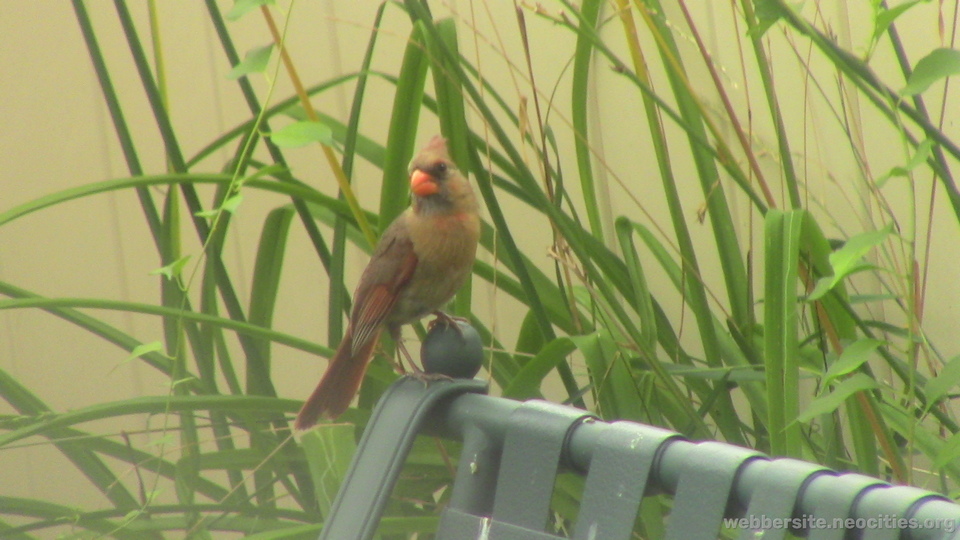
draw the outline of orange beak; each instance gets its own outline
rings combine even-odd
[[[413,171],[410,182],[411,186],[411,190],[416,196],[423,197],[438,193],[439,187],[434,178],[429,174],[418,169]]]

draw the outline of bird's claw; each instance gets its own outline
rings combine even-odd
[[[453,316],[450,315],[441,311],[435,311],[433,314],[436,318],[428,323],[428,330],[432,330],[436,325],[441,324],[445,325],[445,326],[454,328],[462,340],[464,338],[463,331],[457,323],[460,322],[469,323],[468,319],[463,317]]]
[[[396,371],[402,375],[406,375],[408,371],[405,367],[403,360],[404,357],[410,365],[414,372],[420,371],[414,362],[410,354],[403,343],[402,339],[398,336],[395,341],[395,350],[401,354],[403,358],[392,356],[389,357],[390,360]]]
[[[419,369],[418,369],[408,376],[422,382],[426,385],[433,381],[444,380],[452,380],[453,378],[447,375],[439,373],[429,373]]]

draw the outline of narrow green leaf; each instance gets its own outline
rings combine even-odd
[[[813,292],[807,298],[811,301],[820,299],[841,281],[854,273],[875,267],[863,261],[863,257],[874,248],[883,242],[893,233],[893,222],[881,229],[874,231],[868,231],[850,238],[842,247],[830,254],[829,259],[833,274],[819,280]]]
[[[934,469],[941,469],[960,458],[960,433],[955,433],[948,439],[938,453],[934,457],[933,465]]]
[[[909,78],[907,84],[899,93],[904,96],[920,94],[929,88],[929,86],[941,79],[953,75],[960,74],[960,50],[945,48],[938,48],[919,60]]]
[[[243,535],[248,540],[313,540],[318,537],[323,527],[322,523],[317,524],[301,525],[296,525],[276,530],[265,531],[252,534],[246,533]],[[384,516],[382,522],[392,518]],[[382,532],[384,528],[381,523],[380,531]]]
[[[140,342],[106,325],[65,308],[87,308],[126,311],[174,318],[178,317],[186,321],[215,325],[222,328],[233,330],[245,336],[264,337],[285,345],[317,355],[327,357],[332,355],[333,351],[314,342],[245,322],[238,321],[233,319],[157,305],[98,299],[64,298],[44,298],[33,296],[0,300],[0,310],[7,309],[39,308],[49,311],[94,333],[128,350],[133,350]],[[169,367],[169,360],[156,353],[146,353],[144,357],[150,357],[153,365],[165,373]],[[12,289],[11,285],[0,282],[0,291],[6,292]]]
[[[352,180],[356,157],[363,155],[366,140],[359,132],[359,128],[361,112],[366,110],[365,101],[371,64],[387,3],[381,3],[377,10],[370,28],[370,35],[354,90],[349,119],[343,127],[343,134],[340,138],[343,150],[342,168],[348,180]],[[341,339],[344,333],[343,314],[350,314],[350,297],[344,282],[346,258],[346,238],[349,233],[346,220],[337,219],[332,226],[333,231],[331,260],[327,270],[329,278],[327,312],[327,343],[334,347]],[[337,126],[334,122],[328,121],[328,125]],[[346,198],[341,194],[341,200]]]
[[[742,383],[747,382],[765,382],[765,374],[761,371],[759,367],[747,366],[715,368],[692,368],[685,366],[662,362],[663,369],[672,375],[687,378],[702,379]],[[806,377],[812,377],[811,374]]]
[[[905,12],[917,4],[922,2],[926,2],[929,0],[910,0],[889,8],[885,8],[877,4],[878,10],[875,15],[874,20],[874,27],[873,40],[876,41],[884,34],[895,20]]]
[[[598,411],[605,419],[625,419],[638,421],[643,419],[644,406],[626,359],[609,331],[602,329],[592,334],[570,337],[571,342],[580,350],[586,360],[597,401]]]
[[[781,105],[779,90],[774,79],[774,71],[763,33],[779,18],[791,19],[795,16],[791,6],[787,5],[785,0],[741,0],[740,4],[743,8],[752,50],[761,80],[768,112],[776,132],[781,183],[789,196],[789,207],[793,209],[803,208],[804,202],[802,198],[799,176],[791,147],[793,136],[788,133],[784,116],[787,106]],[[753,10],[753,3],[757,1],[757,11]]]
[[[93,486],[106,496],[112,505],[127,508],[136,506],[135,498],[98,455],[100,448],[95,448],[96,437],[87,443],[86,438],[72,437],[78,433],[74,430],[52,428],[36,430],[35,434],[50,440],[53,446],[59,451],[90,481]],[[6,426],[10,433],[23,429],[35,428],[38,423],[43,426],[44,419],[54,416],[50,408],[18,381],[0,368],[0,396],[19,413],[36,421],[23,424],[23,428],[16,428],[16,425]],[[0,442],[0,449],[13,441]],[[0,508],[10,508],[0,501]],[[81,439],[84,444],[77,444]]]
[[[190,376],[184,378],[173,380],[168,383],[169,386],[174,389],[181,388],[186,384],[195,382],[197,380],[195,376]]]
[[[864,400],[852,398],[846,400],[843,407],[849,428],[845,434],[849,439],[854,466],[863,474],[876,476],[880,474],[879,465],[877,440],[886,429],[880,425],[880,432],[875,431],[875,425],[866,412],[871,409],[876,409],[876,402],[869,393],[863,393]],[[826,418],[825,425],[833,422],[841,415],[834,413],[829,413],[820,416],[821,419]]]
[[[394,220],[408,204],[409,199],[408,195],[407,168],[414,152],[421,108],[429,60],[425,53],[424,23],[418,20],[414,25],[407,43],[397,82],[387,139],[386,152],[383,165],[383,179],[380,202],[381,229]]]
[[[274,45],[272,43],[267,45],[255,48],[247,52],[244,58],[240,63],[233,67],[227,75],[227,78],[233,80],[252,73],[261,73],[265,70],[269,62]]]
[[[243,200],[243,195],[239,193],[224,201],[220,207],[202,211],[195,213],[196,216],[207,218],[214,218],[222,211],[234,213],[242,202]]]
[[[464,175],[469,176],[472,166],[469,157],[469,126],[466,118],[463,91],[456,67],[453,63],[458,62],[460,58],[456,21],[452,18],[444,18],[435,22],[436,34],[428,33],[424,35],[428,50],[436,97],[436,113],[440,120],[441,132],[448,140],[448,149],[452,158]],[[435,39],[435,35],[441,39]]]
[[[151,352],[163,352],[163,344],[159,341],[153,341],[153,342],[141,344],[133,349],[127,359],[128,360],[139,358]]]
[[[232,214],[236,212],[243,200],[243,196],[241,193],[237,193],[224,201],[222,205],[223,210]]]
[[[754,10],[757,21],[756,25],[752,30],[758,37],[763,36],[767,30],[782,18],[782,8],[779,2],[771,0],[751,0],[755,3]]]
[[[588,106],[596,97],[591,95],[589,85],[591,81],[590,68],[593,57],[593,49],[592,36],[596,33],[600,12],[604,2],[600,0],[587,0],[581,3],[580,16],[573,65],[571,101],[574,142],[577,160],[578,173],[591,232],[598,238],[603,238],[602,221],[592,163],[593,157],[590,150],[589,139]]]
[[[231,10],[225,16],[227,20],[234,21],[238,20],[251,11],[265,5],[271,5],[275,4],[275,0],[236,0]]]
[[[285,148],[293,148],[305,146],[314,143],[321,143],[329,146],[333,144],[332,130],[325,124],[321,122],[307,120],[293,123],[271,133],[270,138],[278,147]]]
[[[856,370],[864,363],[870,359],[876,349],[882,345],[886,344],[886,342],[874,339],[867,338],[863,338],[845,347],[839,358],[831,365],[825,374],[823,384],[828,385],[839,377],[846,375]]]
[[[238,448],[233,449],[199,453],[197,463],[198,470],[208,470],[253,469],[263,465],[266,456],[260,450],[253,448]]]
[[[119,98],[113,84],[101,49],[97,41],[97,34],[92,25],[84,3],[80,0],[73,0],[73,5],[78,23],[86,45],[104,97],[128,170],[133,175],[141,175],[143,172],[128,124],[124,118]],[[160,218],[152,195],[147,189],[137,188],[137,193],[142,210],[154,244],[158,241],[160,234]]]
[[[960,481],[960,460],[956,459],[958,449],[956,445],[960,445],[960,433],[953,435],[945,441],[939,433],[928,431],[919,426],[917,418],[910,412],[905,411],[901,406],[897,406],[886,403],[879,403],[879,409],[891,428],[905,439],[914,442],[919,450],[934,460],[935,467],[939,467],[956,481]]]
[[[272,164],[256,169],[255,172],[241,179],[237,182],[238,186],[234,189],[238,189],[248,182],[254,180],[269,176],[282,180],[285,176],[284,173],[290,173],[289,169],[285,166],[280,164]]]
[[[635,231],[653,255],[654,259],[667,274],[676,289],[686,301],[692,302],[693,296],[690,292],[691,283],[697,280],[685,279],[683,271],[672,255],[650,230],[639,223],[634,223]],[[655,316],[659,343],[671,358],[675,358],[680,363],[688,365],[692,364],[692,356],[685,351],[678,334],[660,306],[654,301],[653,306]],[[709,430],[692,405],[685,389],[680,388],[671,378],[659,372],[657,378],[659,382],[666,386],[674,404],[687,420],[674,424],[681,427],[693,423],[701,436],[706,436]],[[718,347],[723,346],[727,358],[734,360],[742,357],[731,338],[720,339],[724,334],[718,334],[722,324],[710,314],[713,332],[718,338]],[[763,389],[755,385],[744,385],[743,387],[756,411],[763,411],[766,418],[767,405]],[[706,387],[697,389],[695,380],[689,385],[705,398],[712,390]],[[662,371],[659,362],[652,362],[648,365],[654,370]],[[691,303],[691,307],[700,305]]]
[[[812,277],[828,276],[832,272],[829,258],[833,251],[829,242],[813,215],[808,211],[805,215],[801,236],[804,256],[812,271]],[[834,286],[833,294],[822,297],[819,301],[820,305],[828,316],[839,338],[850,343],[858,338],[856,323],[849,313],[846,288],[842,282]]]
[[[924,388],[927,399],[927,409],[936,404],[939,400],[945,396],[960,383],[960,356],[956,356],[946,363],[941,371],[935,378],[928,380]]]
[[[4,509],[4,514],[13,515],[31,516],[50,520],[56,523],[70,523],[74,533],[70,536],[50,534],[50,538],[90,538],[111,536],[116,534],[118,538],[133,538],[137,536],[121,529],[117,521],[105,519],[101,516],[91,516],[84,519],[80,519],[83,514],[77,507],[61,505],[50,501],[0,495],[0,508]],[[3,538],[22,538],[35,539],[39,536],[31,536],[21,533],[17,536],[7,536],[7,532],[0,528]]]
[[[185,266],[192,255],[186,255],[181,257],[169,264],[153,270],[148,273],[151,275],[161,275],[170,280],[176,279],[180,277]]]
[[[700,97],[689,84],[690,76],[685,67],[674,29],[663,16],[650,16],[643,19],[656,37],[657,48],[687,135],[690,159],[695,166],[716,248],[711,254],[719,259],[722,278],[726,288],[726,298],[732,318],[739,327],[748,327],[754,320],[748,301],[749,296],[746,268],[740,243],[725,191],[716,187],[721,183],[714,144],[723,144],[721,138],[707,144],[710,119]],[[713,367],[722,366],[723,360],[705,285],[700,277],[705,275],[695,247],[680,189],[683,182],[675,173],[664,126],[661,122],[662,110],[651,93],[643,92],[645,115],[656,155],[663,190],[669,210],[689,295],[684,298],[690,303],[700,336],[706,362]],[[718,385],[714,389],[723,388],[727,391],[715,394],[717,400],[710,413],[724,437],[734,444],[747,444],[729,392],[725,385]],[[635,64],[638,75],[642,75],[644,87],[651,87],[650,74],[645,68]],[[660,1],[649,0],[645,3],[652,12],[664,13]],[[632,46],[631,56],[641,60],[644,55],[639,43]],[[788,164],[789,160],[784,156],[780,163]],[[624,30],[631,36],[635,29]]]
[[[207,395],[203,396],[185,395],[164,395],[133,398],[113,402],[99,403],[60,414],[46,415],[41,421],[0,434],[0,447],[58,428],[91,421],[137,414],[174,414],[186,411],[195,412],[204,410],[230,412],[265,412],[292,413],[298,410],[302,402],[289,399],[255,396]]]
[[[877,388],[878,384],[872,377],[862,373],[856,373],[834,387],[832,391],[815,398],[797,418],[797,422],[806,422],[820,415],[831,413],[837,410],[847,398],[858,392]]]
[[[893,224],[891,223],[882,229],[875,231],[868,231],[857,235],[851,238],[839,249],[830,255],[830,263],[835,274],[846,276],[850,271],[858,266],[861,258],[874,248],[886,240],[893,230]]]
[[[509,386],[503,390],[503,396],[512,399],[524,400],[543,397],[540,390],[543,379],[559,364],[565,360],[567,356],[577,348],[571,338],[559,337],[542,347],[534,358],[525,363],[519,371],[511,380]]]
[[[799,368],[800,362],[798,340],[798,271],[801,233],[805,212],[769,210],[765,219],[765,269],[764,354],[766,371],[768,412],[767,427],[770,433],[771,453],[799,458],[802,454],[800,426],[793,422],[799,412]]]
[[[657,343],[657,328],[652,295],[647,283],[643,266],[637,252],[633,237],[635,226],[630,220],[622,216],[615,221],[615,228],[629,276],[633,296],[630,300],[640,320],[641,346],[645,355],[652,357]]]
[[[892,168],[886,173],[878,178],[876,181],[877,186],[881,188],[893,177],[908,177],[912,171],[927,161],[931,156],[933,152],[934,142],[932,139],[926,139],[917,145],[916,151],[905,166],[896,166]]]
[[[522,363],[525,362],[524,356],[528,357],[534,355],[544,347],[546,343],[535,316],[533,312],[528,310],[520,325],[517,341],[514,350],[517,354],[518,362]]]
[[[266,328],[271,328],[282,273],[286,243],[290,225],[295,214],[294,208],[288,206],[283,206],[270,212],[265,221],[258,246],[254,269],[249,310],[249,323]],[[270,364],[271,354],[271,340],[257,337],[254,341],[260,353],[255,361],[248,359],[247,368],[247,393],[262,395],[273,395]]]
[[[303,434],[301,440],[316,490],[318,504],[322,516],[328,516],[331,506],[343,480],[346,476],[352,457],[356,450],[355,427],[351,424],[339,423],[337,424],[323,424]]]

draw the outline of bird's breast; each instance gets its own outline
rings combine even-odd
[[[443,307],[456,293],[463,284],[472,269],[475,258],[479,236],[479,219],[475,214],[463,213],[453,213],[411,220],[407,224],[414,251],[417,256],[417,267],[408,285],[400,295],[395,321],[401,324],[411,322]]]

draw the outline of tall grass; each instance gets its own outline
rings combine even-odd
[[[148,57],[144,44],[163,35],[142,36],[123,0],[113,2],[133,63],[108,67],[84,1],[72,2],[129,174],[23,202],[0,213],[0,227],[34,212],[53,212],[64,202],[133,189],[161,263],[156,303],[136,303],[106,298],[55,298],[0,282],[0,309],[42,309],[109,341],[170,379],[170,393],[53,412],[29,387],[0,370],[0,394],[20,415],[1,421],[0,450],[36,436],[48,441],[102,493],[109,504],[79,509],[0,494],[2,536],[25,539],[67,525],[79,534],[139,538],[235,531],[265,538],[314,537],[352,455],[357,430],[394,374],[382,359],[375,361],[347,423],[325,425],[294,442],[287,423],[303,396],[279,396],[273,384],[275,344],[327,357],[339,341],[350,302],[344,263],[350,245],[369,251],[379,230],[406,206],[405,174],[423,119],[436,118],[460,168],[469,173],[484,204],[486,218],[473,280],[524,312],[511,341],[480,313],[469,287],[457,299],[453,310],[470,317],[490,347],[490,376],[503,395],[519,399],[544,396],[546,381],[557,380],[566,403],[589,407],[602,416],[664,425],[693,438],[722,440],[954,494],[960,474],[956,414],[951,406],[960,369],[952,343],[935,343],[925,321],[946,315],[923,311],[941,285],[927,277],[943,256],[930,250],[932,234],[955,238],[960,200],[954,177],[960,149],[945,127],[956,121],[945,76],[960,71],[954,44],[956,6],[935,6],[947,22],[941,51],[907,51],[897,32],[900,19],[932,6],[866,1],[872,33],[863,49],[839,46],[816,3],[799,10],[779,0],[713,4],[725,27],[706,29],[692,1],[590,0],[518,7],[508,44],[476,23],[499,6],[469,3],[470,15],[413,0],[372,8],[363,62],[349,75],[311,85],[299,51],[287,50],[285,34],[296,10],[242,1],[227,15],[211,0],[205,2],[213,28],[250,114],[191,157],[178,141],[164,85],[162,56]],[[323,265],[328,293],[326,342],[272,329],[290,232],[301,227]],[[418,443],[381,529],[388,536],[433,528],[456,444]],[[233,212],[243,201],[271,194],[287,197],[262,223],[253,272],[247,303],[222,255]],[[118,70],[135,68],[164,149],[166,170],[144,170],[140,159],[150,150],[135,143],[111,79]],[[84,429],[84,423],[148,414],[163,418],[161,430],[175,435],[157,448]],[[389,73],[372,69],[384,22],[410,21],[402,60]],[[337,189],[325,191],[287,166],[291,147],[315,144]],[[115,310],[161,317],[163,336],[131,336],[90,314],[89,310]],[[273,46],[242,59],[226,18],[261,17]],[[378,208],[363,208],[350,184],[360,160],[384,174]],[[842,134],[831,150],[858,166],[849,179],[822,167],[811,148],[830,130]],[[363,131],[362,117],[371,99],[394,101],[385,141]],[[311,97],[339,88],[352,95],[349,117],[336,118],[312,107]],[[557,527],[575,513],[576,480],[563,477],[558,485]],[[549,260],[520,234],[533,222],[549,226]],[[489,45],[518,86],[491,77],[490,57],[476,54]],[[571,43],[563,66],[543,66],[544,50]],[[718,62],[710,42],[731,42],[735,63]],[[645,535],[656,536],[659,506],[644,507]],[[883,59],[897,63],[899,75],[878,75],[873,66]],[[294,95],[274,96],[278,78],[290,80]],[[373,94],[370,79],[390,84],[391,94]],[[270,84],[259,94],[250,82],[263,72]],[[190,231],[202,248],[191,253],[182,231]],[[617,102],[607,102],[603,86],[618,87]],[[558,80],[542,80],[543,67],[557,68]],[[926,106],[927,98],[946,104],[939,112]],[[886,141],[875,150],[865,140]]]

